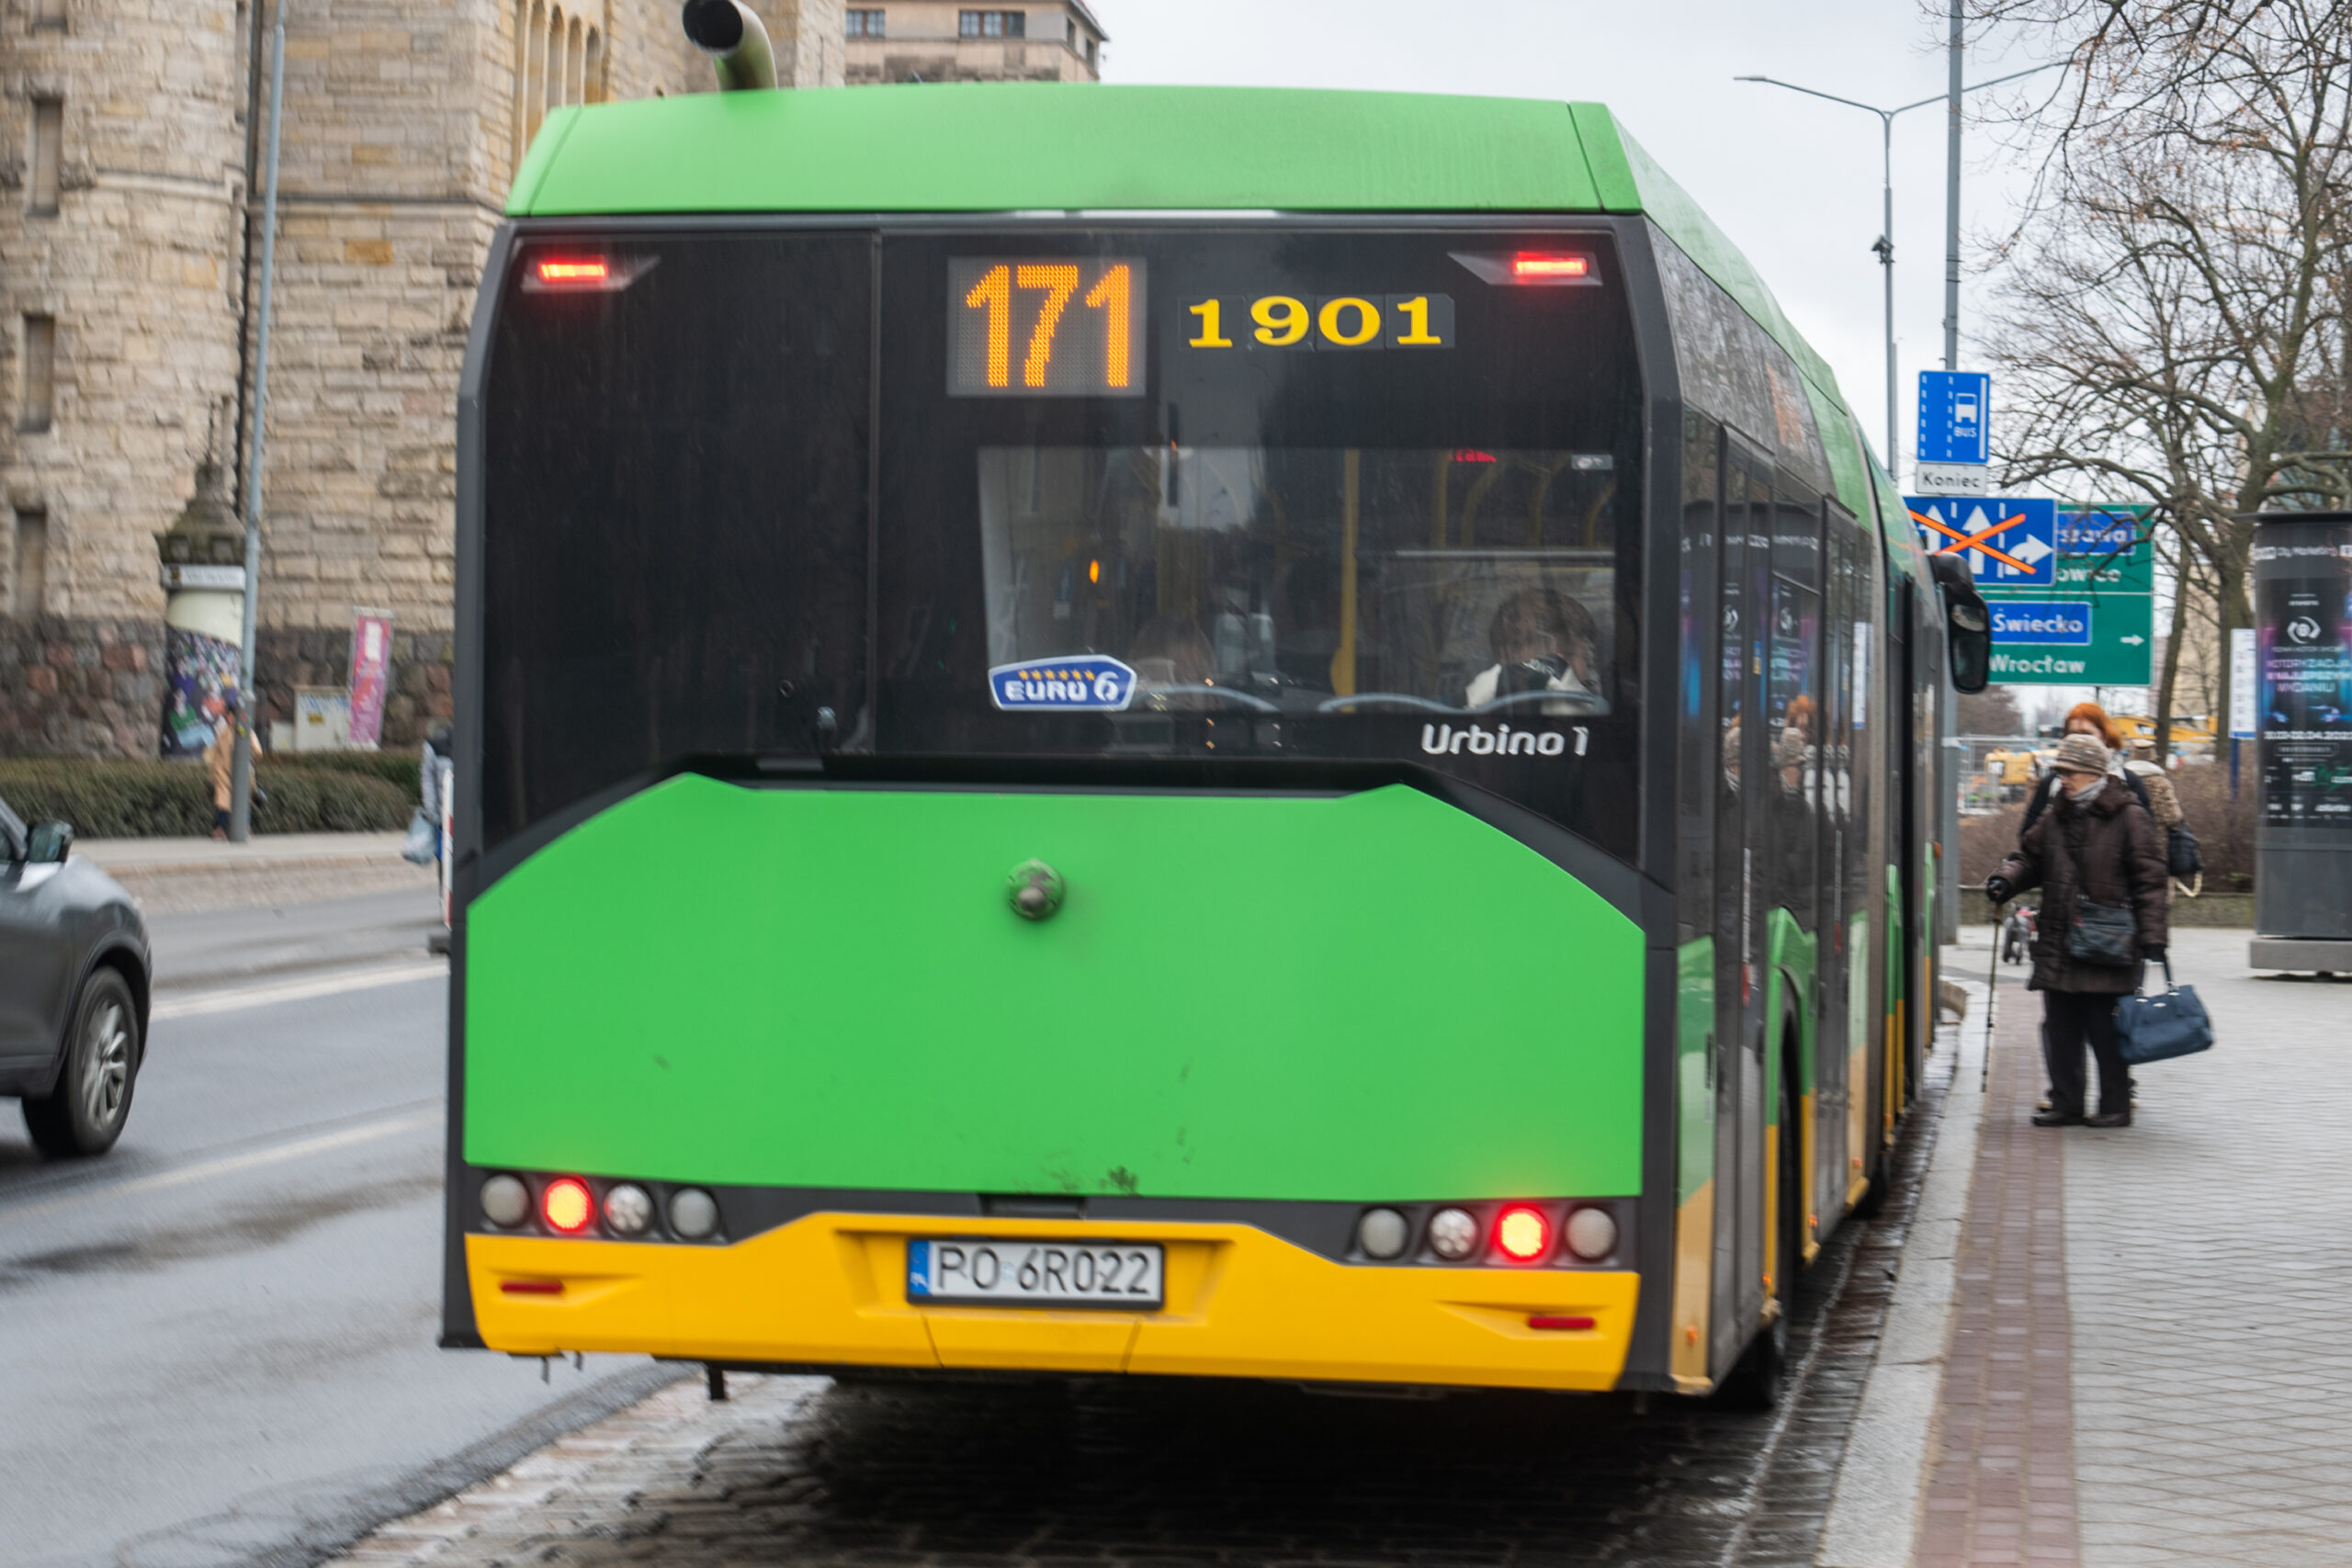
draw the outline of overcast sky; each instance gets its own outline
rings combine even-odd
[[[1753,261],[1798,327],[1829,362],[1874,447],[1885,446],[1883,294],[1873,243],[1881,230],[1881,132],[1876,116],[1733,77],[1761,73],[1888,107],[1942,94],[1947,81],[1940,21],[1909,0],[1088,0],[1108,34],[1102,75],[1111,82],[1336,87],[1602,101]],[[1898,118],[1894,133],[1899,418],[1904,457],[1910,451],[1916,371],[1940,365],[1945,193],[1944,114],[1934,106]],[[1963,154],[1963,234],[1995,232],[2008,222],[2018,190],[1986,134],[1973,134]],[[1971,335],[1984,287],[1971,264],[1963,277],[1960,367],[1978,368]],[[2030,62],[1972,60],[1971,83]]]

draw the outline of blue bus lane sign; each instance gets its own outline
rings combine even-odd
[[[1989,463],[1989,375],[1984,373],[1930,370],[1919,372],[1916,459],[1923,463],[1983,465]]]

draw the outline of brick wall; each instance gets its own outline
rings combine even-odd
[[[155,754],[163,704],[164,630],[159,617],[116,620],[51,616],[31,620],[0,619],[0,756],[151,756]]]

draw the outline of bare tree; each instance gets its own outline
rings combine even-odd
[[[2053,146],[2049,189],[2007,252],[1995,336],[1996,360],[2025,396],[2009,400],[2009,479],[2045,481],[2088,500],[2149,502],[2183,594],[2209,583],[2219,640],[2246,621],[2253,513],[2269,504],[2342,504],[2352,498],[2352,452],[2346,451],[2346,246],[2352,233],[2352,0],[1984,0],[1979,16],[2044,29],[2072,52],[2075,90],[2046,107]],[[2198,608],[2178,605],[2159,692],[2159,710],[2171,713],[2185,628]]]

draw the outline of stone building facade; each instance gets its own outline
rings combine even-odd
[[[850,84],[970,81],[1099,81],[1103,30],[1081,0],[1023,5],[1001,0],[867,0],[846,6],[847,79]]]
[[[155,539],[188,503],[208,452],[227,469],[241,504],[253,426],[272,0],[0,0],[0,754],[155,756],[164,705],[164,606]],[[276,0],[286,6],[285,112],[264,475],[258,685],[271,718],[289,718],[294,686],[342,684],[356,610],[391,611],[396,629],[385,742],[407,743],[449,709],[455,473],[454,397],[480,270],[514,171],[547,110],[559,105],[712,88],[710,67],[682,38],[675,0]],[[749,0],[768,25],[786,85],[838,85],[844,80],[847,24],[840,0]]]

